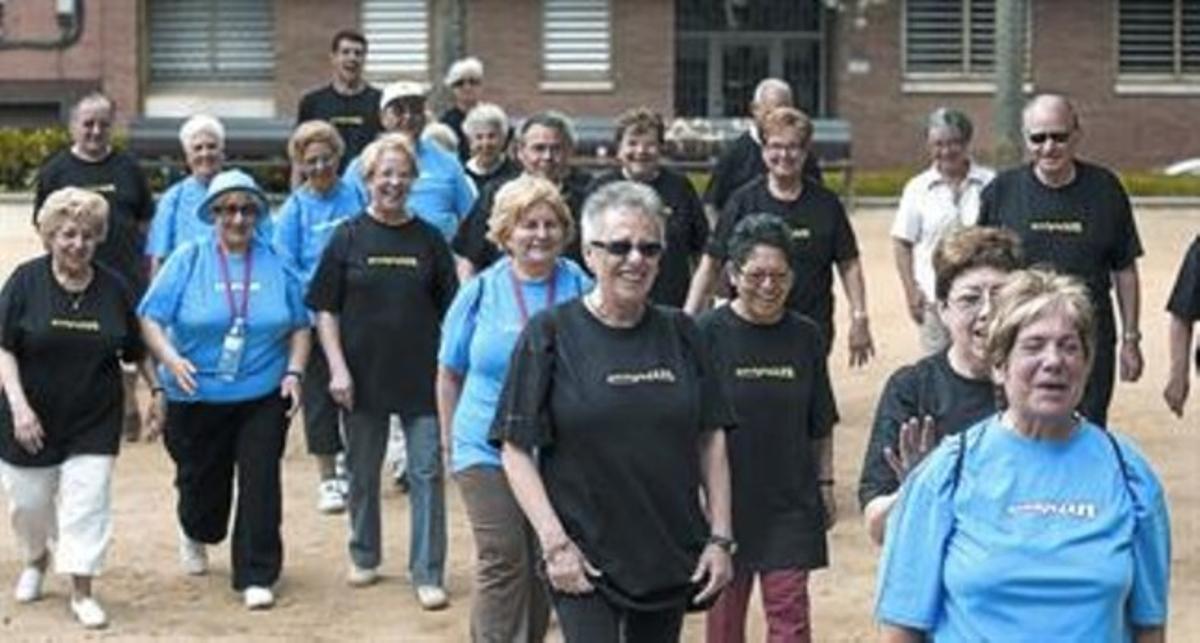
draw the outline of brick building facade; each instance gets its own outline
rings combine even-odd
[[[102,88],[117,99],[122,122],[208,110],[225,118],[254,117],[290,121],[301,93],[326,81],[328,38],[339,27],[361,28],[372,37],[370,74],[379,80],[409,76],[437,83],[451,50],[480,57],[487,66],[487,95],[517,116],[551,106],[579,115],[610,117],[631,105],[647,105],[673,115],[740,116],[748,92],[760,75],[781,73],[792,79],[805,106],[818,117],[845,120],[852,130],[854,163],[861,168],[912,166],[922,162],[921,119],[936,105],[955,105],[975,116],[981,149],[990,145],[992,128],[987,31],[994,0],[892,0],[872,6],[864,18],[825,9],[819,0],[751,2],[736,0],[220,0],[77,0],[83,27],[76,41],[61,49],[16,48],[15,41],[53,39],[59,32],[54,0],[0,2],[0,127],[59,121],[63,106],[85,91]],[[1121,168],[1153,168],[1198,153],[1200,134],[1186,124],[1200,106],[1200,1],[1165,0],[1172,12],[1157,15],[1132,0],[1030,0],[1028,89],[1065,92],[1076,99],[1083,119],[1085,155]],[[1167,57],[1146,62],[1137,56],[1142,45]],[[461,22],[445,25],[447,9],[460,11]],[[965,34],[958,51],[954,28]]]

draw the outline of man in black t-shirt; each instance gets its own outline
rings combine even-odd
[[[1115,175],[1107,169],[1075,158],[1081,135],[1078,116],[1070,102],[1060,95],[1041,95],[1030,100],[1023,113],[1023,132],[1031,163],[1001,173],[982,193],[979,224],[1012,228],[1021,239],[1024,253],[1030,264],[1044,263],[1086,282],[1096,314],[1096,356],[1079,411],[1095,423],[1104,426],[1113,389],[1117,336],[1110,291],[1115,283],[1122,332],[1120,336],[1119,368],[1122,381],[1138,381],[1143,367],[1139,330],[1140,288],[1136,260],[1143,253],[1128,196]]]
[[[135,158],[127,152],[115,150],[110,141],[115,108],[113,100],[98,92],[82,97],[71,110],[69,128],[72,140],[71,147],[60,151],[48,159],[37,174],[34,219],[48,196],[58,189],[69,186],[82,188],[101,194],[109,203],[107,236],[95,251],[95,261],[111,269],[124,279],[136,298],[146,289],[148,273],[144,258],[145,239],[154,211],[152,194]],[[125,398],[125,436],[135,441],[140,433],[141,422],[134,393],[137,373],[130,368],[124,372]]]
[[[1190,375],[1189,356],[1193,343],[1193,326],[1200,317],[1200,235],[1190,245],[1180,268],[1166,308],[1170,317],[1169,340],[1169,379],[1162,396],[1171,410],[1177,417],[1182,417],[1184,406],[1189,393]],[[1200,372],[1200,348],[1195,355],[1195,368]]]
[[[780,107],[794,107],[793,96],[790,86],[778,78],[766,78],[757,85],[749,108],[753,121],[749,130],[737,138],[725,149],[715,165],[703,199],[710,212],[710,220],[715,220],[716,216],[725,206],[730,196],[740,187],[765,174],[766,168],[762,158],[762,121],[770,111]],[[806,179],[819,184],[823,181],[816,154],[806,155],[803,166],[803,174]]]
[[[333,70],[331,82],[304,95],[298,107],[297,124],[310,120],[324,120],[335,126],[345,143],[346,149],[341,158],[340,173],[349,161],[357,157],[365,146],[373,140],[381,130],[379,116],[380,90],[372,86],[364,80],[363,73],[367,51],[367,41],[361,33],[351,30],[341,30],[334,35],[331,45],[330,59]],[[293,177],[297,183],[300,177],[296,173]]]
[[[517,156],[525,174],[542,177],[554,183],[558,187],[574,218],[578,231],[583,203],[592,178],[588,173],[569,164],[574,142],[573,126],[567,116],[554,110],[533,114],[522,123],[518,133]],[[459,263],[459,280],[463,283],[472,275],[483,270],[501,257],[501,251],[486,238],[488,221],[496,195],[507,181],[499,180],[492,182],[479,197],[453,239],[452,250],[464,260]],[[579,234],[564,249],[564,256],[583,266]]]

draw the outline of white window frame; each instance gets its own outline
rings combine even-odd
[[[1122,47],[1122,32],[1121,5],[1124,0],[1112,0],[1113,50],[1113,67],[1117,72],[1115,90],[1118,95],[1178,95],[1185,96],[1200,95],[1200,64],[1193,70],[1185,69],[1183,60],[1185,46],[1183,10],[1185,4],[1192,4],[1200,17],[1200,3],[1195,0],[1173,0],[1171,24],[1172,36],[1172,70],[1168,72],[1121,71]],[[1196,22],[1197,33],[1193,37],[1200,39],[1200,22]]]
[[[542,0],[540,9],[541,39],[541,75],[540,90],[546,92],[605,92],[613,90],[614,45],[613,41],[614,15],[613,0]]]

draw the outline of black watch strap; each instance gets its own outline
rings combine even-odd
[[[736,553],[737,547],[736,541],[732,538],[715,534],[709,536],[707,543],[708,544],[714,545],[731,555]]]

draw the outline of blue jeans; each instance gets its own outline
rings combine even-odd
[[[404,417],[404,431],[407,444],[410,512],[409,569],[414,586],[432,585],[442,587],[447,542],[444,489],[440,453],[440,438],[436,417],[432,415]],[[371,569],[378,567],[381,561],[381,544],[380,495],[381,471],[388,439],[388,414],[356,409],[345,417],[347,467],[349,471],[349,509],[351,528],[349,551],[351,559],[358,568]]]

